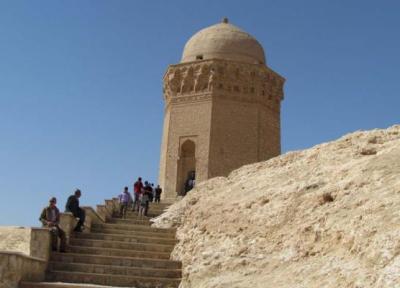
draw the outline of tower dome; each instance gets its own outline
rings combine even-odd
[[[254,64],[265,64],[265,57],[263,48],[260,44],[254,37],[228,22],[227,18],[224,18],[223,22],[203,29],[193,35],[185,45],[181,61],[181,63],[194,61],[204,59],[221,59],[230,60]]]

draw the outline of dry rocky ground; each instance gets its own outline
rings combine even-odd
[[[177,236],[180,241],[173,252],[173,258],[182,261],[184,269],[181,287],[260,287],[265,288],[360,287],[400,287],[400,125],[385,129],[351,133],[333,142],[321,144],[307,150],[291,152],[268,161],[245,166],[233,172],[227,177],[215,178],[200,184],[183,199],[170,207],[167,212],[155,219],[154,227],[178,227]]]

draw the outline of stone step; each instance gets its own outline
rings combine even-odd
[[[139,258],[170,259],[170,253],[160,252],[143,251],[133,250],[122,249],[104,248],[95,247],[81,246],[75,246],[69,245],[67,251],[73,253],[91,254],[95,255],[116,256],[134,257]]]
[[[70,245],[77,246],[82,246],[98,248],[107,248],[118,249],[131,250],[147,252],[158,252],[171,253],[175,245],[154,244],[138,243],[134,243],[115,241],[109,241],[90,239],[84,239],[70,238]]]
[[[148,209],[148,212],[155,213],[162,213],[166,210],[167,210],[169,206],[162,206],[164,205],[157,206],[151,205],[151,202],[150,205]],[[127,212],[133,212],[138,213],[138,211],[136,210],[132,210],[132,206],[130,207],[128,207]],[[116,211],[114,212],[118,212],[120,211]]]
[[[162,202],[155,203],[157,202],[150,202],[150,207],[167,207],[171,206],[171,203],[167,203],[160,201]]]
[[[92,228],[96,229],[97,228],[107,227],[109,228],[127,230],[131,230],[147,232],[156,233],[164,233],[171,234],[175,235],[176,231],[177,230],[172,228],[168,229],[160,228],[155,228],[143,225],[137,225],[131,224],[128,222],[124,222],[128,220],[126,220],[118,219],[123,222],[122,223],[122,224],[118,223],[116,224],[112,223],[96,224],[92,224]]]
[[[139,216],[138,213],[139,212],[127,211],[126,215],[124,216],[128,219],[129,219],[148,220],[154,218],[158,217],[159,216],[163,213],[162,211],[158,212],[148,212],[147,216]],[[116,215],[114,212],[113,217],[117,218],[121,218],[118,213]]]
[[[155,217],[156,216],[143,216],[137,214],[139,213],[132,211],[127,211],[125,217],[129,216],[129,219],[144,220],[149,220]],[[115,213],[114,212],[113,217],[121,219],[122,217],[118,214],[120,213]]]
[[[51,261],[57,262],[74,263],[98,264],[102,265],[125,266],[135,267],[152,268],[175,269],[181,269],[181,262],[177,261],[161,259],[156,259],[138,258],[132,257],[110,256],[97,255],[70,253],[65,253],[53,252],[51,255]]]
[[[111,219],[107,219],[107,223],[116,224],[128,225],[132,225],[141,226],[150,227],[151,223],[149,220],[148,223],[144,223],[138,222],[136,220],[129,217],[125,218],[112,217]]]
[[[73,237],[81,239],[94,239],[112,241],[130,242],[135,243],[145,243],[162,244],[166,244],[175,245],[178,241],[174,239],[163,238],[149,237],[137,235],[114,234],[104,233],[100,233],[92,232],[90,233],[75,233]]]
[[[127,220],[125,223],[140,225],[146,225],[148,226],[152,224],[152,222],[148,221],[152,218],[145,219],[142,219],[130,216],[125,218],[117,217],[114,216],[112,219],[119,220]],[[113,223],[117,223],[118,221],[113,221]],[[120,222],[124,223],[124,221],[120,221]],[[112,220],[110,221],[109,219],[110,223]]]
[[[154,238],[175,239],[175,235],[171,233],[153,232],[150,230],[149,232],[145,231],[129,230],[119,229],[115,227],[92,227],[91,232],[92,233],[114,234],[126,235],[131,236],[136,236]]]
[[[109,274],[115,275],[136,276],[145,277],[168,278],[181,278],[181,270],[177,269],[154,269],[148,268],[132,267],[118,266],[93,264],[77,263],[51,262],[49,262],[48,271],[60,271],[81,272],[86,273]]]
[[[151,224],[151,220],[156,218],[160,215],[140,216],[138,216],[134,214],[130,214],[130,213],[123,218],[122,218],[118,215],[114,215],[113,218],[117,219],[126,220],[135,221],[133,220],[149,221]]]
[[[154,214],[161,214],[165,212],[168,208],[170,206],[160,207],[155,207],[150,205],[149,210],[148,208],[147,213]],[[140,212],[135,209],[136,210],[132,210],[132,207],[130,207],[125,211],[128,212],[137,214]],[[114,211],[118,213],[120,211]],[[117,208],[118,210],[118,207]]]
[[[158,211],[167,209],[167,208],[172,205],[170,204],[166,204],[150,202],[149,205],[150,203],[149,207],[149,211]]]
[[[19,283],[19,288],[112,288],[112,286],[97,285],[83,284],[85,285],[73,283],[49,282],[24,282],[26,281]],[[128,288],[132,288],[130,287],[125,287]]]
[[[180,283],[180,279],[159,278],[153,277],[126,276],[124,275],[103,274],[93,273],[71,272],[61,271],[51,271],[46,274],[46,281],[57,281],[77,283],[85,283],[106,285],[123,287],[121,286],[127,286],[139,288],[148,288],[152,287],[163,288],[167,288],[178,287]]]
[[[160,215],[164,213],[166,210],[165,208],[159,209],[154,209],[150,208],[147,212],[147,217],[155,217]],[[128,211],[127,209],[127,214],[135,216],[139,216],[138,211],[134,211],[129,209]],[[144,217],[146,217],[145,215]]]

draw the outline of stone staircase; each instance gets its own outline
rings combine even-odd
[[[123,287],[152,288],[161,288],[178,287],[181,279],[181,262],[169,260],[171,252],[176,242],[174,229],[159,229],[150,227],[149,219],[162,213],[167,204],[150,204],[149,217],[138,217],[136,212],[128,212],[125,220],[115,217],[110,219],[105,223],[92,225],[90,233],[73,233],[70,239],[67,253],[52,252],[46,276],[46,282],[22,282],[19,287],[24,288],[57,287],[63,288],[82,287],[90,288],[98,285]]]

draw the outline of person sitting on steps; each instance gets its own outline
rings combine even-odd
[[[55,197],[52,197],[49,202],[49,206],[43,209],[39,219],[42,223],[44,227],[49,228],[51,235],[51,245],[52,251],[57,251],[58,238],[60,238],[60,247],[59,252],[65,252],[66,244],[66,236],[65,232],[61,229],[59,225],[60,219],[60,214],[59,210],[56,206],[57,201]]]
[[[79,218],[79,220],[75,228],[74,229],[75,232],[82,232],[82,228],[84,224],[85,220],[85,211],[79,207],[79,199],[81,196],[81,190],[77,189],[74,194],[69,197],[66,204],[66,212],[70,212],[72,213],[74,217]]]

